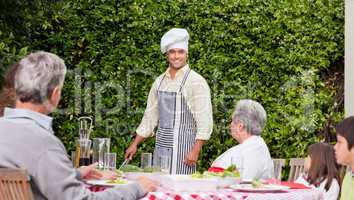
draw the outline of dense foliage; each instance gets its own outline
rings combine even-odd
[[[179,1],[125,0],[73,0],[49,1],[2,1],[0,11],[0,54],[2,71],[10,64],[29,52],[43,50],[55,53],[64,59],[69,69],[59,110],[55,115],[55,129],[69,151],[73,150],[74,139],[78,134],[77,116],[93,116],[95,120],[93,137],[112,137],[112,150],[119,153],[118,163],[122,160],[123,153],[131,141],[134,131],[141,119],[145,108],[147,95],[154,79],[167,68],[166,60],[159,50],[159,41],[164,32],[173,27],[186,27],[190,34],[189,62],[191,67],[205,77],[209,84],[212,92],[214,127],[212,137],[204,148],[199,161],[199,170],[206,169],[215,157],[237,143],[228,134],[231,113],[237,100],[245,98],[255,99],[264,106],[268,114],[268,122],[263,134],[273,157],[284,158],[303,156],[308,145],[321,139],[319,135],[326,120],[330,115],[336,119],[342,117],[342,112],[333,113],[335,88],[326,86],[319,73],[325,70],[334,62],[343,59],[344,51],[344,4],[342,0],[325,1],[321,0],[285,1],[265,0],[224,0],[220,1],[200,0]],[[153,150],[154,140],[150,139],[140,147],[139,153]],[[139,154],[134,162],[138,162]]]

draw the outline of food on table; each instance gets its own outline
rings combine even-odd
[[[134,165],[126,164],[128,165],[124,165],[120,170],[124,172],[140,172],[144,171],[140,168]]]
[[[124,184],[128,183],[127,180],[119,178],[118,178],[114,180],[108,180],[107,183],[114,184]]]
[[[227,168],[226,167],[225,171],[231,171],[229,172],[237,171],[237,169],[236,165],[233,164],[231,165]]]
[[[192,173],[192,178],[203,178],[220,177],[226,177],[239,178],[240,176],[240,174],[238,170],[237,169],[236,165],[232,165],[225,169],[217,167],[212,167],[208,169],[208,171],[203,172],[203,174],[199,173],[201,172],[197,172],[193,174]]]
[[[230,177],[239,178],[240,177],[240,173],[237,171],[227,171],[225,170],[222,175],[222,177]]]
[[[196,172],[191,175],[192,177],[192,178],[196,179],[205,178],[206,178],[203,173],[202,175],[200,172]]]
[[[230,165],[229,167],[224,170],[222,177],[238,177],[236,178],[240,177],[240,173],[237,168],[236,165]]]
[[[161,169],[158,167],[145,167],[143,170],[143,172],[147,172],[151,173],[156,172],[161,172]]]
[[[210,167],[208,170],[208,172],[224,172],[225,169],[220,167]]]
[[[251,184],[252,184],[252,187],[257,188],[259,188],[263,186],[263,182],[262,184],[261,180],[257,179],[255,180],[253,180]]]
[[[119,177],[123,177],[124,173],[124,172],[118,169],[116,169],[117,176]]]
[[[207,174],[212,176],[225,177],[230,177],[239,178],[240,176],[240,174],[236,166],[237,165],[230,165],[229,167],[225,169],[218,167],[213,167],[209,168],[207,172],[204,172],[204,174]]]

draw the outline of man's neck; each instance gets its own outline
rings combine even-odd
[[[175,68],[170,66],[169,69],[169,73],[171,77],[171,79],[174,79],[176,75],[177,72],[183,68],[184,67],[179,68]]]
[[[244,137],[240,140],[243,140],[239,142],[242,144],[243,143],[250,138],[251,138],[252,135],[245,132],[244,135]]]
[[[171,78],[172,79],[174,79],[176,75],[178,72],[178,71],[182,71],[187,65],[187,63],[185,63],[182,67],[176,68],[170,65],[169,64],[169,68],[168,71]]]
[[[19,109],[26,109],[36,112],[46,115],[50,114],[49,113],[45,106],[41,104],[35,104],[26,102],[24,103],[20,101],[16,101],[16,105],[15,107]]]

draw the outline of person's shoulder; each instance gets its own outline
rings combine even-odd
[[[153,83],[152,86],[153,87],[157,87],[158,85],[164,77],[165,76],[165,72],[157,76],[157,78],[155,78]]]
[[[8,147],[16,149],[20,147],[24,151],[28,151],[28,156],[34,157],[36,158],[40,155],[51,150],[57,151],[61,151],[63,148],[59,139],[51,132],[39,126],[34,123],[22,122],[15,122],[11,120],[5,119],[4,118],[0,120],[0,135],[12,145]],[[25,140],[25,145],[22,144]]]
[[[190,73],[189,74],[189,78],[187,78],[186,83],[188,85],[199,86],[197,87],[192,87],[192,88],[200,90],[200,88],[203,88],[202,92],[203,91],[209,91],[209,85],[205,78],[201,75],[195,71],[191,69]]]
[[[338,196],[340,191],[340,186],[338,181],[334,177],[334,180],[333,178],[330,186],[328,190],[325,189],[325,185],[327,184],[328,179],[324,179],[326,180],[322,182],[319,188],[319,189],[323,191],[325,195],[325,199],[337,199]]]
[[[331,187],[338,188],[339,190],[340,186],[339,183],[337,179],[333,178],[332,181],[330,188]]]
[[[242,149],[241,145],[236,145],[228,149],[224,152],[221,154],[224,156],[226,156],[240,153],[242,150]]]
[[[164,72],[160,74],[156,77],[158,78],[155,78],[155,81],[160,81],[166,74],[166,72]]]
[[[262,136],[254,136],[252,141],[254,144],[255,145],[261,146],[265,148],[269,148],[268,147],[265,141]]]
[[[191,69],[190,72],[190,76],[194,77],[193,78],[193,80],[205,81],[206,83],[206,80],[202,75],[195,71],[196,70]]]
[[[241,144],[243,152],[244,152],[248,154],[260,155],[264,156],[266,154],[264,153],[269,154],[269,149],[267,145],[261,136],[252,136],[252,137],[248,139]]]
[[[40,143],[42,147],[49,143],[57,143],[58,141],[57,137],[54,134],[40,126],[35,123],[28,121],[29,122],[23,121],[17,121],[9,120],[5,118],[1,118],[0,121],[0,126],[2,130],[5,130],[12,133],[12,135],[17,135],[22,138],[22,139],[27,141],[27,143]]]
[[[238,144],[239,145],[236,145],[228,149],[226,152],[229,152],[233,154],[240,152],[242,152],[242,145]]]
[[[330,188],[332,190],[339,190],[340,188],[339,181],[335,178],[333,178],[331,183]],[[323,189],[325,186],[325,184],[327,184],[328,179],[325,179],[321,185],[323,184]]]
[[[259,146],[258,145],[260,146],[266,144],[264,140],[261,136],[256,135],[252,135],[252,136],[248,138],[248,139],[244,141],[244,143],[250,146],[255,146],[255,145]]]

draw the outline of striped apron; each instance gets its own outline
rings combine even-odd
[[[159,84],[157,91],[159,116],[159,123],[156,136],[156,140],[154,154],[154,166],[161,166],[161,158],[165,159],[168,158],[169,166],[169,172],[172,174],[193,174],[196,170],[196,166],[189,166],[184,163],[186,156],[191,150],[195,142],[196,132],[197,132],[196,123],[184,97],[182,93],[182,89],[186,81],[191,70],[189,69],[186,73],[177,92],[160,91],[160,87],[165,77],[163,77]]]

